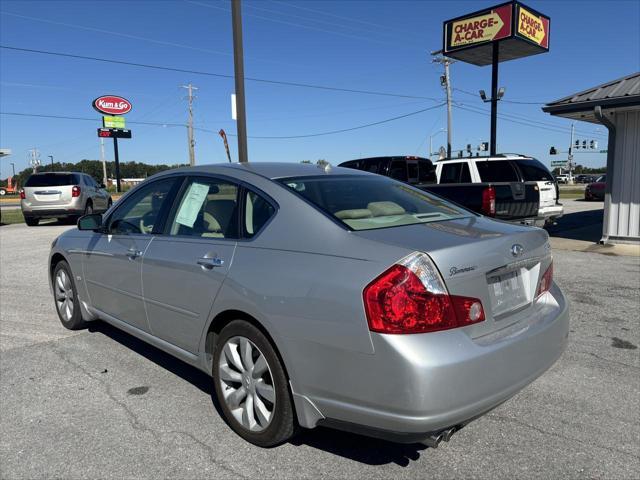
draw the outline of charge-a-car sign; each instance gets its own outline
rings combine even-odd
[[[549,30],[549,18],[539,14],[533,13],[521,5],[517,5],[517,34],[531,41],[544,48],[548,48]]]
[[[498,63],[549,51],[550,18],[516,1],[512,1],[445,21],[443,25],[443,52],[445,56],[476,65],[492,65],[495,51]]]
[[[511,22],[512,8],[510,3],[491,10],[484,12],[480,15],[464,18],[450,23],[448,35],[450,40],[448,44],[450,49],[485,42],[493,41],[505,38],[511,35]]]
[[[119,96],[110,95],[106,95],[97,98],[93,101],[92,105],[94,109],[101,113],[109,115],[122,115],[131,111],[132,107],[131,102],[124,98]]]

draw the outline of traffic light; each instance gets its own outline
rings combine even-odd
[[[579,140],[575,140],[575,148],[578,149],[580,148],[580,142]]]
[[[489,143],[487,142],[481,142],[480,147],[479,145],[479,150],[482,151],[488,151],[489,149]]]
[[[469,154],[471,154],[472,150],[472,148],[471,144],[467,144],[467,145],[466,149]]]
[[[550,149],[549,154],[552,155],[557,155],[557,151],[555,147],[552,146]]]
[[[597,141],[593,140],[591,140],[590,143],[590,148],[593,149],[597,149]]]
[[[583,140],[582,144],[582,148],[585,149],[587,148],[587,141],[585,140]]]

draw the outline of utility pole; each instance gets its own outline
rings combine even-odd
[[[101,146],[100,144],[101,159],[103,171],[103,184],[108,187],[107,182],[108,182],[107,175],[105,156],[104,143],[104,138],[100,138],[100,140]]]
[[[232,0],[232,18],[233,34],[234,56],[235,89],[236,99],[237,127],[238,149],[238,158],[240,163],[244,163],[248,162],[246,119],[245,103],[244,80],[243,47],[241,10],[241,0]]]
[[[572,176],[573,168],[573,155],[572,151],[574,142],[574,124],[572,121],[571,128],[571,132],[570,143],[568,153],[568,162],[569,174],[569,178],[568,182],[573,185],[573,174]]]
[[[190,166],[195,166],[195,153],[194,149],[195,145],[193,125],[193,90],[199,90],[190,83],[187,85],[182,85],[182,88],[186,88],[188,91],[188,127],[188,140],[189,162]]]
[[[28,159],[29,164],[32,166],[33,172],[33,173],[37,173],[37,169],[40,164],[41,164],[40,159],[40,153],[37,148],[34,147],[33,149],[29,150]]]
[[[13,163],[10,163],[12,167],[13,175],[14,178],[16,174],[15,173],[15,163],[11,162]]]
[[[441,85],[445,88],[447,103],[447,158],[451,158],[452,142],[452,102],[451,85],[449,67],[454,61],[446,57],[441,55],[442,51],[432,52],[432,55],[437,56],[431,61],[434,63],[441,63],[444,67],[444,74],[441,78]]]
[[[53,173],[54,169],[54,159],[53,155],[48,155],[49,159],[50,157],[51,163],[51,170]]]

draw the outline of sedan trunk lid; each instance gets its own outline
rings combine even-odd
[[[477,298],[481,300],[485,311],[486,321],[465,327],[472,337],[478,337],[505,328],[519,319],[519,313],[533,306],[539,279],[551,262],[551,256],[547,233],[541,229],[514,225],[478,217],[468,217],[461,219],[429,223],[393,228],[352,232],[357,235],[380,242],[427,253],[437,266],[450,294]]]

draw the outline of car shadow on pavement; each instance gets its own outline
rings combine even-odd
[[[288,443],[297,447],[304,445],[321,450],[355,461],[370,465],[380,465],[393,463],[403,467],[408,466],[411,462],[419,459],[423,450],[428,448],[423,444],[400,444],[340,431],[323,427],[318,427],[312,430],[304,429]],[[220,407],[215,398],[212,380],[206,373],[135,337],[104,322],[97,321],[89,323],[88,331],[92,333],[100,333],[119,343],[123,346],[133,351],[159,366],[187,381],[203,392],[211,395],[213,404],[219,415],[224,419]]]
[[[332,429],[323,427],[317,427],[312,430],[303,430],[289,442],[297,446],[305,445],[355,461],[370,465],[381,465],[393,463],[406,468],[412,461],[418,461],[422,451],[429,448],[425,445],[416,443],[410,444],[401,444]]]
[[[562,218],[558,219],[558,224],[547,227],[546,229],[551,237],[555,237],[576,240],[586,241],[596,243],[602,238],[603,209],[588,210],[566,214]]]
[[[149,360],[161,367],[184,379],[205,393],[211,394],[213,392],[212,383],[210,377],[203,372],[192,366],[135,337],[104,322],[101,321],[89,322],[88,331],[92,333],[100,333],[119,343]]]

